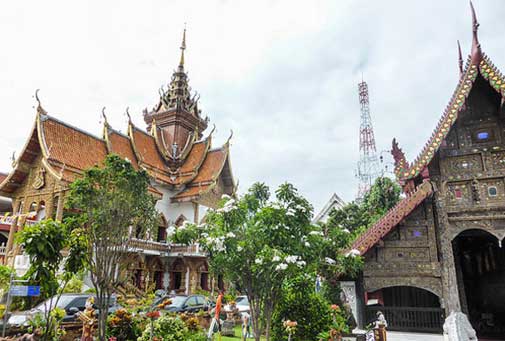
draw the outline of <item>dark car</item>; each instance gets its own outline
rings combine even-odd
[[[165,310],[172,312],[195,312],[208,310],[212,305],[210,301],[206,297],[202,295],[175,295],[163,297],[155,301],[154,305],[159,304],[168,299],[173,303],[165,307]]]
[[[86,294],[62,294],[55,307],[65,310],[65,317],[63,318],[63,322],[68,322],[75,321],[77,317],[77,312],[84,311],[86,302],[89,297],[94,295]],[[13,313],[8,320],[8,325],[14,326],[19,325],[24,325],[35,315],[39,313],[45,314],[44,313],[49,305],[55,306],[51,301],[56,299],[56,296],[41,303],[28,311]],[[121,307],[117,303],[115,296],[112,296],[108,311],[109,314],[114,312]]]

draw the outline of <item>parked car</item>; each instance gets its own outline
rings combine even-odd
[[[208,300],[205,296],[201,295],[167,295],[156,300],[153,304],[154,307],[159,304],[168,299],[171,300],[171,304],[165,307],[164,309],[170,312],[194,312],[203,311],[207,310],[212,307],[212,302]]]
[[[77,313],[84,310],[87,299],[93,295],[87,294],[62,294],[55,306],[66,311],[62,322],[68,322],[75,321],[77,317]],[[39,313],[44,314],[47,306],[48,308],[56,297],[53,297],[41,303],[30,310],[26,311],[12,313],[7,322],[9,326],[18,326],[25,325],[34,316]],[[111,301],[109,305],[108,314],[112,313],[121,308],[118,304],[115,296],[111,296]]]
[[[237,308],[239,313],[241,314],[245,312],[249,313],[250,311],[250,307],[248,299],[249,298],[245,295],[241,296],[238,296],[235,300],[236,304],[236,308]],[[229,304],[226,304],[224,308],[225,311],[230,311],[231,309]]]

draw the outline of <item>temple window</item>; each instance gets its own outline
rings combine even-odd
[[[483,132],[478,132],[477,135],[477,140],[481,141],[484,140],[488,140],[489,138],[489,132],[485,131],[481,131]]]
[[[494,186],[489,186],[488,189],[488,195],[491,197],[496,197],[497,195],[497,188]]]
[[[454,197],[457,199],[461,199],[463,196],[462,190],[458,188],[454,189]]]

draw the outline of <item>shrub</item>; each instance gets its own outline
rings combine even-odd
[[[140,336],[142,331],[140,328],[141,321],[138,317],[134,317],[131,313],[125,309],[118,309],[117,311],[107,317],[107,337],[115,337],[119,341],[136,340]]]
[[[138,341],[146,341],[151,340],[151,330],[153,336],[158,338],[164,341],[185,341],[187,340],[186,336],[190,333],[189,332],[184,322],[178,317],[171,316],[167,314],[162,316],[156,320],[152,323],[149,323],[143,332],[141,337],[138,338]]]
[[[296,321],[297,323],[296,333],[293,335],[292,340],[306,341],[319,340],[317,336],[319,333],[328,329],[332,323],[330,311],[330,304],[322,295],[315,293],[314,288],[315,279],[307,275],[301,275],[284,284],[282,296],[276,307],[273,317],[272,328],[272,340],[286,340],[288,339],[283,322],[287,320]]]

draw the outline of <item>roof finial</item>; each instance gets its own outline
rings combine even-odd
[[[38,114],[47,115],[47,112],[42,108],[41,103],[41,102],[38,96],[38,91],[39,93],[40,89],[36,89],[34,97],[38,103],[37,108],[36,107],[37,111]]]
[[[184,65],[184,52],[186,48],[186,24],[185,22],[184,27],[182,43],[180,48],[181,50],[181,54],[179,66],[179,69],[183,69]]]
[[[128,118],[128,122],[131,124],[132,122],[131,117],[129,111],[129,106],[128,108],[127,106],[126,111],[125,113]]]
[[[472,14],[472,28],[473,36],[472,43],[471,56],[472,64],[478,65],[480,62],[482,58],[482,53],[480,44],[478,40],[478,30],[479,24],[477,21],[476,15],[472,1],[470,1],[470,5]]]
[[[102,109],[102,116],[104,120],[104,124],[107,125],[108,125],[108,122],[105,112],[106,107],[104,106]]]
[[[458,50],[458,64],[459,66],[460,78],[463,74],[463,61],[461,48],[459,40],[457,40]]]

